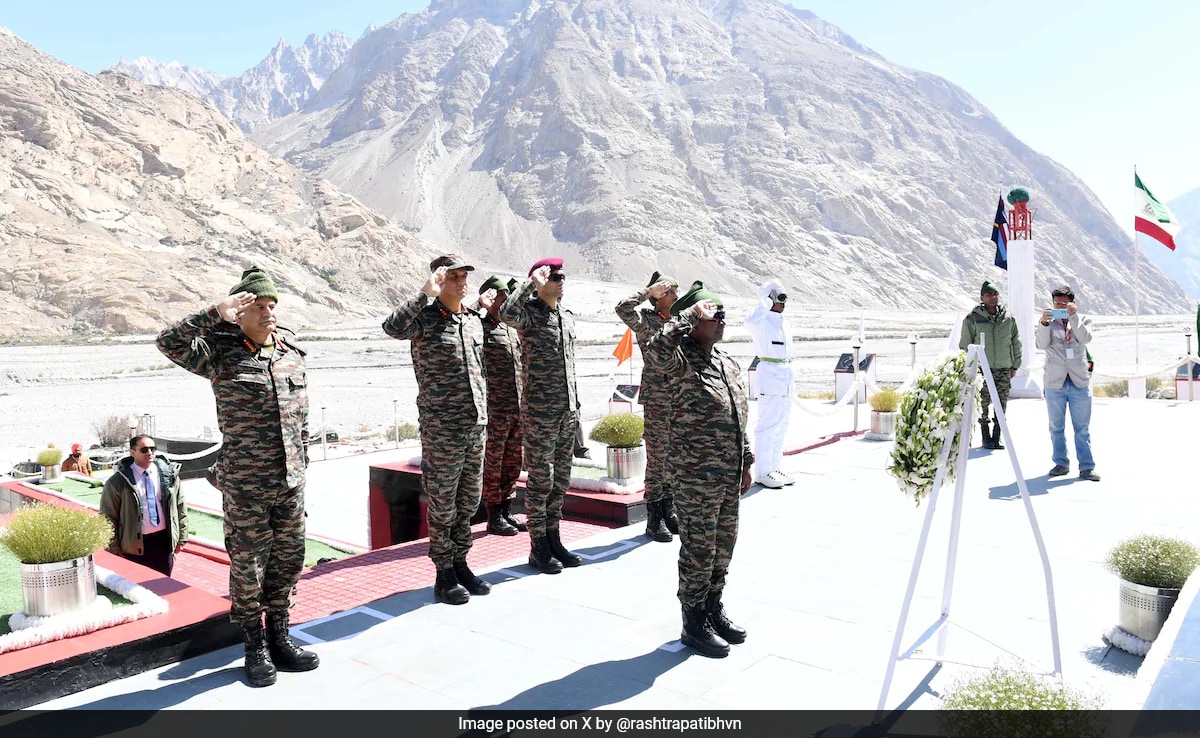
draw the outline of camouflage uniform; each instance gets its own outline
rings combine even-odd
[[[396,308],[383,324],[383,331],[393,338],[411,340],[411,353],[418,386],[417,402],[422,450],[422,487],[428,501],[429,555],[439,570],[465,560],[472,543],[471,519],[480,504],[485,426],[488,422],[486,385],[483,361],[483,332],[478,312],[465,307],[458,313],[451,313],[441,302],[422,293]]]
[[[528,475],[525,496],[528,529],[531,537],[545,537],[548,530],[558,530],[566,493],[569,488],[579,406],[575,374],[575,332],[573,315],[559,304],[554,310],[533,294],[537,285],[530,279],[525,279],[503,304],[499,314],[502,321],[517,328],[522,349],[523,391],[521,396],[524,452]]]
[[[237,325],[223,320],[214,307],[167,328],[157,338],[157,347],[170,360],[193,373],[207,378],[212,384],[223,445],[215,472],[223,502],[225,543],[231,560],[230,575],[231,620],[239,623],[259,617],[264,609],[286,611],[303,568],[305,547],[304,484],[307,464],[308,410],[305,353],[277,329],[274,346],[258,347]]]
[[[671,455],[669,442],[671,405],[666,375],[652,367],[648,346],[651,339],[665,324],[666,320],[655,307],[636,308],[649,297],[648,287],[621,301],[614,309],[622,321],[633,330],[645,363],[641,377],[640,400],[644,408],[645,431],[644,436],[647,460],[645,480],[645,501],[650,504],[672,496]]]
[[[520,404],[521,367],[520,362],[520,347],[516,331],[484,314],[482,318],[488,405],[488,424],[483,476],[483,502],[488,505],[497,505],[513,497],[515,485],[519,478],[522,464],[522,442]]]
[[[686,609],[722,592],[736,539],[743,473],[754,461],[747,435],[748,404],[746,382],[736,361],[715,346],[709,354],[688,335],[699,320],[694,306],[683,311],[649,342],[647,348],[666,380],[666,388],[671,397],[671,448],[674,455],[675,506],[680,520],[680,545],[678,598]]]

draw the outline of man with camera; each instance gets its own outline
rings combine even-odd
[[[1006,412],[1011,382],[1022,362],[1022,348],[1016,321],[999,302],[999,290],[993,282],[985,281],[981,287],[980,302],[964,319],[962,324],[959,347],[965,351],[969,345],[983,343],[987,360],[996,387],[1000,408]],[[979,421],[983,437],[982,447],[986,449],[1003,449],[1000,424],[997,417],[992,420],[990,430],[988,418],[991,396],[985,382],[980,394],[981,415]]]
[[[1099,482],[1092,455],[1089,430],[1092,405],[1092,396],[1086,346],[1092,339],[1090,319],[1077,311],[1074,291],[1064,284],[1051,292],[1053,306],[1044,309],[1035,331],[1035,345],[1046,352],[1043,383],[1052,443],[1052,459],[1055,466],[1047,473],[1052,477],[1066,475],[1070,470],[1065,435],[1066,411],[1070,409],[1073,433],[1080,478]]]
[[[788,295],[779,280],[771,280],[759,286],[759,303],[744,322],[752,338],[759,361],[756,370],[756,385],[758,400],[758,418],[755,430],[755,458],[754,481],[764,487],[777,488],[795,483],[795,479],[781,470],[783,443],[788,428],[794,385],[793,374],[790,364],[790,336],[783,317]]]

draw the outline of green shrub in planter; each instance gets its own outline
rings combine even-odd
[[[902,399],[902,395],[893,387],[886,387],[868,397],[868,401],[874,411],[881,412],[896,412]]]
[[[951,686],[944,695],[938,721],[946,735],[952,738],[1012,738],[1016,736],[1054,736],[1064,738],[1098,738],[1107,734],[1109,718],[1099,697],[1071,689],[1055,680],[1038,677],[1027,672],[995,667],[986,674],[963,680]]]
[[[44,467],[50,467],[60,464],[64,457],[62,450],[55,448],[53,444],[48,444],[48,447],[38,453],[37,460],[38,464]]]
[[[593,428],[589,435],[590,439],[612,447],[631,448],[641,444],[644,431],[644,419],[640,416],[633,413],[614,413],[601,418]]]
[[[1143,586],[1166,589],[1180,589],[1200,563],[1200,550],[1187,541],[1160,536],[1143,534],[1123,541],[1110,551],[1106,560],[1106,568],[1123,580]]]
[[[86,556],[108,545],[113,535],[113,529],[109,519],[89,510],[73,509],[38,503],[24,507],[16,512],[9,523],[7,534],[0,538],[0,544],[13,553],[23,564],[44,564],[65,561]]]

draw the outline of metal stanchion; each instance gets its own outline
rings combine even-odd
[[[1188,358],[1187,367],[1188,399],[1189,403],[1193,401],[1193,383],[1194,364],[1191,359],[1192,351],[1191,347],[1192,329],[1190,325],[1184,328],[1184,332],[1187,344],[1187,354]]]
[[[862,389],[858,383],[860,376],[859,354],[862,346],[862,340],[857,334],[852,341],[853,357],[853,363],[855,383],[853,387],[854,395],[854,418],[853,431],[858,432],[860,396]]]
[[[393,430],[396,447],[398,448],[400,443],[398,421],[398,399],[393,399],[393,409],[394,425]]]
[[[908,341],[910,344],[910,370],[915,369],[916,357],[916,347],[918,339],[918,335],[915,332],[908,334]]]
[[[326,406],[321,406],[322,418],[322,438],[323,460],[327,460],[327,432],[325,410],[326,412]]]

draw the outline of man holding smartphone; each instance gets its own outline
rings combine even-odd
[[[1092,339],[1090,319],[1078,312],[1073,290],[1064,284],[1051,292],[1053,306],[1044,309],[1035,332],[1035,345],[1046,352],[1043,382],[1053,448],[1052,453],[1053,467],[1048,474],[1052,477],[1066,475],[1070,470],[1065,435],[1065,418],[1069,407],[1080,478],[1099,482],[1092,455],[1089,431],[1092,401],[1086,346]]]

